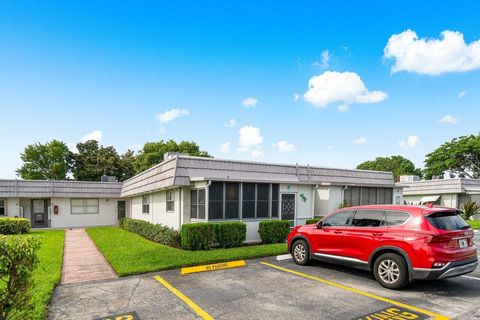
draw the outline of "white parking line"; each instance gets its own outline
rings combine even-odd
[[[286,254],[282,255],[278,255],[276,258],[277,261],[287,260],[292,259],[292,258],[291,254]]]
[[[464,275],[460,277],[471,279],[480,281],[480,278],[469,276]]]

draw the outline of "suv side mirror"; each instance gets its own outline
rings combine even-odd
[[[323,221],[318,221],[316,227],[317,225],[317,229],[321,229],[323,226]]]

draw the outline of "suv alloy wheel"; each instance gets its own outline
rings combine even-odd
[[[374,265],[374,274],[377,281],[384,287],[391,289],[400,289],[405,287],[408,283],[408,268],[405,259],[399,255],[394,253],[386,253],[377,258]]]
[[[291,253],[293,258],[295,262],[296,263],[300,265],[307,265],[310,259],[310,255],[308,246],[304,240],[298,240],[296,241],[295,241],[291,250]]]

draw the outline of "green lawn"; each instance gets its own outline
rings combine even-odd
[[[198,265],[242,259],[247,259],[287,253],[287,244],[256,245],[227,249],[218,249],[206,251],[187,251],[173,248],[150,241],[138,235],[122,229],[118,227],[96,227],[87,229],[88,233],[117,273],[118,275],[123,276],[196,265]]]
[[[43,236],[42,244],[38,252],[39,263],[33,274],[34,279],[33,296],[33,300],[35,307],[31,319],[47,319],[47,306],[51,299],[55,287],[60,281],[63,255],[64,235],[64,230],[49,230],[47,231],[34,231],[30,234]]]
[[[480,220],[469,220],[468,222],[472,228],[476,229],[480,229]]]

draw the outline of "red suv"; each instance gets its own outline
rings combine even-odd
[[[459,215],[457,209],[423,206],[376,205],[345,208],[334,212],[315,224],[295,227],[290,233],[288,239],[288,248],[297,264],[304,265],[313,259],[353,266],[372,271],[380,284],[388,289],[401,289],[414,279],[430,280],[458,276],[474,271],[478,263],[476,246],[473,241],[474,233],[472,229]]]

